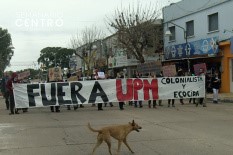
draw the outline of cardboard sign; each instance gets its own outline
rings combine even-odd
[[[197,76],[201,74],[200,73],[199,70],[202,69],[203,69],[203,72],[206,73],[207,69],[206,68],[206,64],[204,63],[200,63],[202,64],[197,64],[193,65],[194,67],[195,76],[196,74]]]
[[[76,76],[72,76],[68,78],[67,81],[69,82],[74,81],[78,81],[78,77]]]
[[[169,65],[167,66],[163,66],[162,68],[163,72],[163,76],[166,77],[173,77],[177,75],[176,68],[176,66],[174,65]]]
[[[21,80],[30,76],[30,71],[28,70],[29,71],[25,71],[18,74],[18,79]]]
[[[149,73],[154,73],[159,74],[161,71],[162,65],[160,61],[153,61],[155,62],[151,62],[137,65],[137,71],[142,74]]]
[[[62,80],[61,67],[55,67],[53,68],[49,68],[49,81],[58,81]]]

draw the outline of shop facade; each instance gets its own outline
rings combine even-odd
[[[231,48],[231,44],[233,44],[229,39],[228,41],[224,41],[220,43],[220,48],[223,52],[223,56],[221,62],[221,66],[222,72],[221,70],[222,75],[221,77],[222,81],[221,83],[221,87],[220,91],[226,93],[233,93],[233,50]]]
[[[163,8],[163,19],[164,31],[169,30],[171,35],[170,37],[165,35],[169,33],[164,33],[164,56],[165,60],[162,65],[175,64],[180,67],[181,67],[188,73],[194,74],[194,65],[199,64],[205,63],[206,67],[206,74],[211,77],[215,72],[219,72],[222,80],[221,85],[220,92],[227,93],[233,92],[233,54],[231,48],[230,39],[233,34],[232,30],[233,26],[233,21],[228,18],[230,14],[233,14],[233,10],[231,9],[233,6],[233,1],[227,0],[219,0],[207,1],[209,0],[197,1],[184,0],[179,2]],[[184,10],[191,10],[188,12]]]

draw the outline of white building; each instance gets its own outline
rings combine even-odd
[[[233,56],[230,50],[230,38],[233,34],[233,20],[231,20],[231,15],[233,15],[233,0],[182,0],[181,2],[175,3],[163,8],[163,22],[164,30],[168,35],[167,30],[169,29],[172,35],[168,37],[164,35],[164,46],[165,50],[164,56],[166,60],[165,63],[171,63],[179,65],[183,67],[188,71],[189,68],[193,72],[193,65],[200,63],[206,63],[207,67],[207,72],[217,71],[221,71],[222,75],[222,83],[221,92],[233,92],[233,83],[232,76],[233,72],[232,69],[228,69],[233,65]]]

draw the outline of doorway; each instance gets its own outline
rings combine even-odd
[[[233,59],[230,59],[229,62],[229,67],[230,73],[229,71],[230,75],[230,92],[233,93]]]

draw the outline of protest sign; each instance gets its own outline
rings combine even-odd
[[[63,82],[42,83],[32,84],[26,84],[14,83],[14,92],[16,108],[37,107],[49,106],[56,105],[69,105],[78,104],[99,103],[129,101],[142,100],[140,101],[151,100],[177,99],[186,98],[200,98],[205,97],[205,76],[185,76],[183,77],[165,77],[154,79],[154,78],[120,79],[98,80],[85,81]]]

